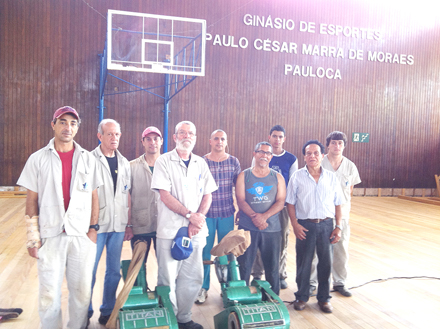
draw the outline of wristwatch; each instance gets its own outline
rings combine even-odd
[[[188,219],[189,219],[191,215],[191,211],[188,212],[190,213],[188,213],[184,216]]]
[[[342,227],[339,225],[335,225],[335,228],[339,228],[342,232]]]
[[[98,231],[100,227],[99,224],[94,224],[96,225],[91,225],[90,224],[89,229],[95,229],[95,231]]]

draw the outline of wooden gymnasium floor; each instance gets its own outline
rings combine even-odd
[[[436,279],[394,279],[381,282],[367,283],[374,280],[401,277],[440,277],[440,207],[395,198],[355,197],[353,201],[351,220],[352,231],[350,254],[351,274],[349,278],[348,287],[355,287],[352,298],[346,298],[334,293],[332,301],[335,310],[331,315],[321,313],[317,306],[315,296],[311,298],[305,310],[298,312],[289,305],[291,321],[291,328],[440,328],[440,281]],[[25,199],[0,199],[0,308],[21,307],[24,311],[19,318],[0,323],[2,328],[40,328],[38,314],[38,283],[36,261],[28,256],[25,246],[25,229],[22,221],[24,210]],[[222,310],[219,285],[212,270],[211,285],[207,302],[200,306],[193,306],[193,319],[207,328],[213,329],[213,316]],[[289,275],[288,280],[289,288],[281,292],[281,298],[285,301],[293,301],[295,289],[295,240],[290,236],[288,268]],[[99,308],[104,268],[100,265],[93,301],[95,308]],[[154,256],[148,260],[148,279],[151,287],[155,285],[157,268]],[[64,283],[63,308],[65,326],[67,305],[66,286]],[[95,312],[90,328],[105,328],[97,323],[99,312]],[[125,243],[123,253],[123,259],[129,259],[131,255],[129,244]]]

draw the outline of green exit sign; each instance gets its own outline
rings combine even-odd
[[[353,133],[352,137],[352,141],[354,142],[363,143],[368,143],[369,141],[369,133]]]

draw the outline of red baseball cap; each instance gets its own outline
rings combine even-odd
[[[57,119],[64,114],[69,113],[76,117],[79,122],[80,120],[79,115],[75,109],[69,106],[63,106],[55,111],[53,116],[53,120]]]
[[[154,127],[155,126],[152,126],[148,127],[143,131],[142,135],[142,139],[147,135],[150,133],[155,133],[160,137],[162,138],[162,135],[158,128]]]

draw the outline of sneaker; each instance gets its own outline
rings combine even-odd
[[[110,315],[103,315],[102,312],[99,318],[98,321],[101,325],[106,325],[110,317]]]
[[[203,329],[203,326],[191,320],[191,321],[184,323],[178,323],[178,328],[181,329]]]
[[[19,314],[19,315],[24,311],[20,308],[0,308],[0,313],[6,312],[6,313],[10,312]]]
[[[351,297],[352,295],[352,293],[344,286],[334,286],[333,289],[338,292],[342,295],[346,297]]]
[[[280,282],[280,289],[287,289],[288,287],[288,286],[287,282],[283,279],[281,279]]]
[[[310,285],[309,292],[309,296],[311,297],[314,293],[316,290],[316,286],[314,286]]]
[[[207,290],[203,288],[202,287],[195,301],[196,304],[203,304],[208,296]]]
[[[0,321],[2,320],[6,320],[16,318],[20,315],[16,312],[0,312]]]

